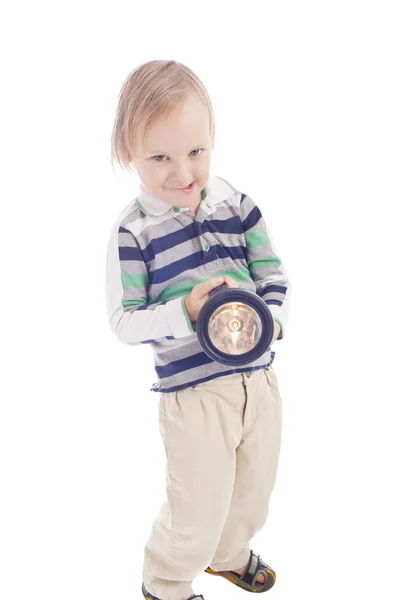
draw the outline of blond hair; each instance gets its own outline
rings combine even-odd
[[[209,112],[210,122],[210,136],[213,147],[215,136],[215,126],[213,110],[209,96],[206,89],[200,79],[187,67],[180,62],[169,60],[154,60],[143,64],[133,70],[128,76],[123,84],[119,94],[115,119],[111,139],[111,160],[113,165],[115,161],[124,169],[128,170],[132,169],[131,163],[135,156],[135,151],[138,144],[142,143],[151,124],[158,118],[167,116],[174,110],[180,107],[190,94],[194,94],[205,106]],[[141,125],[143,128],[141,140],[138,140],[137,132]]]

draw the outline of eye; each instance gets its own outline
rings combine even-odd
[[[190,154],[192,154],[194,152],[201,152],[199,153],[203,152],[204,149],[195,149],[197,150],[193,150]],[[195,156],[199,156],[199,154],[195,154],[197,155],[193,155]]]
[[[190,152],[190,155],[195,157],[200,156],[200,152],[201,153],[206,149],[202,148],[200,149],[196,149]],[[153,159],[157,162],[166,162],[162,159],[165,158],[169,158],[165,155],[156,155],[151,158]],[[197,153],[198,154],[193,154],[193,153]]]

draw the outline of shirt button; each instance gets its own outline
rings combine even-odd
[[[180,212],[180,208],[179,207],[175,207],[174,205],[173,210],[174,213],[178,213]]]
[[[208,252],[210,248],[211,247],[207,244],[206,243],[204,247],[205,251],[207,251]]]

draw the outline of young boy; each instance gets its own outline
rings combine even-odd
[[[146,62],[130,74],[121,89],[112,137],[112,156],[123,168],[135,170],[140,179],[140,194],[120,214],[112,230],[107,251],[106,294],[109,323],[117,338],[125,344],[152,343],[158,380],[150,389],[160,393],[159,419],[167,460],[167,499],[155,521],[145,548],[142,593],[149,600],[190,600],[204,597],[193,593],[192,582],[202,571],[223,577],[247,591],[263,592],[271,588],[276,579],[275,571],[250,549],[249,542],[266,522],[271,494],[275,484],[281,441],[282,406],[276,373],[272,367],[275,353],[270,349],[276,339],[282,339],[287,322],[290,284],[281,262],[277,256],[260,210],[249,196],[238,191],[221,178],[210,176],[211,155],[214,147],[214,117],[207,91],[193,72],[177,61]],[[256,362],[235,369],[213,361],[202,350],[195,331],[196,319],[211,290],[223,282],[257,292],[266,303],[274,318],[275,330],[270,348]]]

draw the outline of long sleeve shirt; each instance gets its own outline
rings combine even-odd
[[[291,286],[282,263],[275,251],[269,230],[260,209],[248,195],[237,190],[220,177],[212,176],[202,191],[202,200],[196,215],[191,209],[174,207],[154,196],[141,183],[139,195],[121,212],[113,226],[107,247],[106,268],[106,303],[110,327],[120,342],[131,345],[152,344],[157,379],[150,391],[171,392],[221,376],[264,368],[272,364],[276,353],[270,348],[253,363],[237,367],[224,365],[209,358],[203,351],[186,309],[185,298],[196,284],[215,277],[227,275],[237,282],[241,288],[255,292],[265,301],[274,319],[280,323],[281,331],[278,340],[282,339],[286,330]]]

